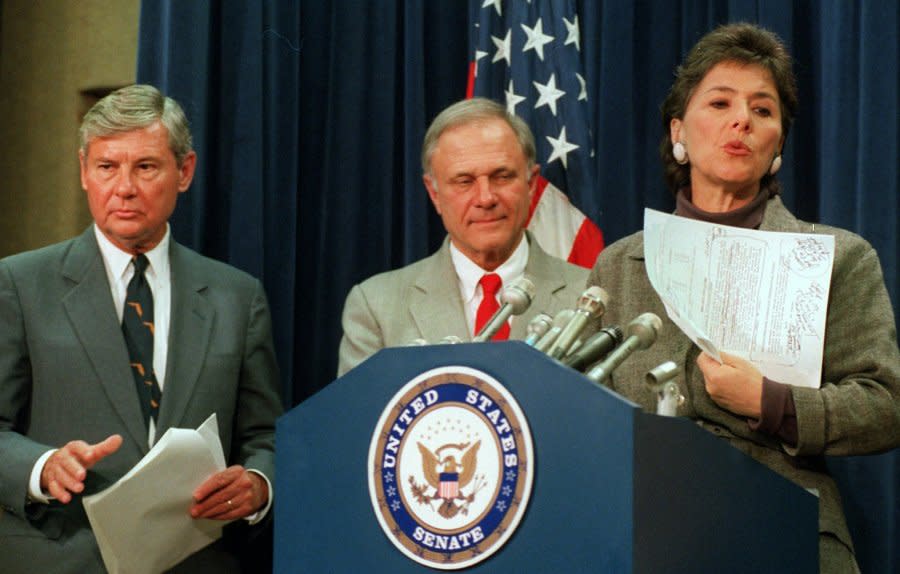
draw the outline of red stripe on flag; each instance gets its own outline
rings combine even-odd
[[[466,94],[466,99],[471,99],[474,94],[475,75],[476,65],[475,61],[469,63]]]
[[[585,218],[573,242],[572,249],[568,257],[568,262],[587,268],[592,268],[597,257],[605,246],[603,236],[601,230],[589,218]]]
[[[535,191],[531,201],[528,218],[525,224],[526,228],[528,226],[539,202],[548,184],[548,180],[538,174],[538,178]]]

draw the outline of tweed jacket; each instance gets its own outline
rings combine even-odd
[[[28,478],[38,457],[48,450],[79,438],[93,444],[116,432],[123,437],[122,447],[89,470],[83,495],[98,492],[118,480],[148,452],[147,433],[129,365],[127,350],[92,226],[75,239],[0,260],[0,512],[0,570],[6,574],[21,572],[71,572],[81,574],[106,572],[79,495],[68,504],[26,504]],[[195,428],[216,412],[226,462],[259,470],[274,482],[274,423],[281,409],[268,306],[260,281],[227,265],[202,256],[172,241],[170,245],[171,307],[168,359],[157,437],[171,427]],[[236,570],[237,562],[219,542],[188,558],[176,572],[227,572]],[[225,530],[247,528],[242,520]]]
[[[876,252],[865,240],[845,230],[800,221],[792,215],[777,196],[768,201],[760,230],[828,234],[835,237],[836,249],[828,307],[821,388],[791,387],[797,418],[799,441],[794,449],[783,444],[775,437],[751,430],[746,419],[715,405],[705,390],[703,376],[694,362],[701,351],[670,321],[645,272],[642,231],[614,243],[602,252],[591,273],[589,284],[601,285],[610,295],[610,303],[602,323],[624,325],[642,312],[653,312],[664,320],[659,338],[651,348],[634,354],[614,372],[610,385],[612,389],[641,405],[646,411],[655,412],[655,393],[643,382],[645,373],[668,359],[676,362],[682,374],[677,381],[686,401],[677,414],[689,418],[803,487],[817,490],[820,497],[820,531],[831,533],[852,549],[836,485],[825,469],[823,455],[854,455],[880,452],[900,445],[900,362],[893,314]]]
[[[343,374],[382,348],[405,345],[418,338],[434,344],[450,334],[468,342],[472,336],[467,325],[456,273],[450,256],[448,236],[437,253],[400,269],[379,274],[353,287],[346,300],[342,320],[344,334],[340,345],[338,375]],[[562,309],[574,307],[585,286],[588,270],[563,261],[546,253],[529,232],[529,258],[524,272],[536,286],[536,294],[528,310],[513,321],[510,339],[525,339],[529,321],[541,311],[553,315]]]

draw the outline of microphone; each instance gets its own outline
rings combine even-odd
[[[603,383],[618,366],[636,350],[648,348],[654,343],[662,326],[662,321],[657,315],[648,312],[640,315],[629,323],[626,327],[627,337],[623,343],[609,354],[603,361],[591,369],[585,376],[597,383]]]
[[[583,292],[578,301],[573,316],[550,347],[547,353],[551,358],[560,359],[568,352],[572,345],[587,325],[591,319],[601,316],[605,311],[609,296],[600,286],[592,286]]]
[[[477,335],[473,338],[473,342],[487,342],[498,331],[511,315],[520,315],[529,307],[536,291],[534,284],[525,277],[521,277],[508,286],[504,287],[500,295],[501,306],[488,321]]]
[[[618,345],[623,339],[623,331],[617,326],[613,326],[602,329],[589,338],[576,350],[572,353],[564,358],[563,364],[582,372],[585,368],[604,357]]]
[[[553,319],[549,314],[542,312],[535,316],[529,323],[527,327],[527,336],[524,342],[530,346],[534,346],[541,337],[551,328]]]
[[[645,381],[653,388],[657,391],[657,405],[656,414],[662,416],[668,416],[672,417],[676,416],[678,407],[684,403],[685,397],[681,395],[680,390],[674,380],[678,373],[678,368],[676,363],[672,361],[667,361],[650,370],[645,377]]]
[[[574,314],[573,309],[564,309],[556,314],[553,320],[551,328],[535,343],[534,348],[544,353],[556,339],[566,324],[570,321]]]

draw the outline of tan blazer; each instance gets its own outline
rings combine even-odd
[[[342,316],[343,334],[339,352],[338,376],[343,374],[382,348],[405,345],[418,338],[435,344],[450,334],[468,342],[472,337],[467,325],[456,273],[449,252],[449,237],[439,250],[430,256],[400,269],[379,274],[353,287],[347,297]],[[574,307],[585,286],[588,270],[561,260],[546,253],[529,233],[529,257],[525,271],[536,287],[536,294],[528,310],[513,321],[510,339],[525,339],[529,320],[542,311],[554,316],[560,310]]]

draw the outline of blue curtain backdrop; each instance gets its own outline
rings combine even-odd
[[[200,163],[193,187],[181,200],[172,222],[175,238],[193,248],[244,269],[263,280],[271,301],[286,405],[296,404],[333,380],[343,301],[351,285],[373,274],[403,265],[433,252],[445,234],[420,181],[419,148],[427,124],[442,107],[464,97],[472,12],[481,8],[482,0],[463,1],[269,0],[190,1],[146,0],[142,2],[137,80],[157,85],[184,105],[192,124]],[[893,1],[707,0],[585,1],[577,3],[595,136],[599,195],[588,214],[601,226],[608,243],[641,228],[643,207],[672,210],[672,199],[663,186],[657,151],[661,130],[658,109],[684,51],[716,24],[740,20],[756,22],[777,32],[795,56],[802,105],[785,150],[785,165],[780,173],[786,204],[800,217],[854,230],[877,248],[897,315],[900,311],[898,205],[900,201],[900,87],[897,3]],[[829,461],[841,485],[863,572],[900,572],[900,454],[894,453]]]

